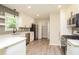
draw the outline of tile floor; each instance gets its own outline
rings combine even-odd
[[[49,40],[45,39],[41,39],[34,41],[27,45],[27,47],[26,51],[27,49],[26,54],[29,55],[61,55],[61,48],[60,50],[59,46],[57,46],[49,45]]]

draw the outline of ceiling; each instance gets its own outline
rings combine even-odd
[[[52,12],[56,12],[60,9],[58,9],[58,5],[54,4],[3,4],[3,5],[8,7],[12,9],[16,9],[19,13],[23,13],[32,17],[35,19],[48,19],[49,18],[49,14]],[[62,7],[68,7],[70,5],[62,5]],[[31,6],[31,8],[28,8],[28,6]],[[39,16],[35,16],[38,14],[39,14]]]

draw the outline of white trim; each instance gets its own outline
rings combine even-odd
[[[5,19],[5,16],[0,15],[0,19],[1,18]]]
[[[0,25],[5,25],[5,23],[0,23]]]

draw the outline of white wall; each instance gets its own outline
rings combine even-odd
[[[61,9],[60,12],[60,35],[65,35],[72,34],[72,31],[71,26],[70,28],[67,24],[67,20],[68,22],[70,15],[71,17],[71,12],[73,12],[73,14],[79,13],[79,9],[78,11],[79,5],[71,5],[70,7]]]
[[[71,28],[69,27],[67,23],[69,19],[69,14],[67,13],[70,13],[66,10],[62,9],[61,11],[60,9],[60,35],[65,35],[72,34]]]
[[[50,45],[60,45],[60,13],[58,12],[54,13],[51,13],[50,16]]]
[[[32,17],[25,15],[27,14],[21,13],[20,12],[19,19],[19,27],[26,27],[24,26],[29,27],[31,27],[31,24],[34,23],[34,19]]]
[[[67,22],[71,14],[71,12],[75,13],[79,13],[79,9],[78,11],[79,5],[73,5],[67,8],[61,8],[58,13],[56,12],[50,14],[50,45],[60,45],[61,40],[61,36],[64,35],[72,34],[72,30],[69,26],[68,28]]]
[[[49,40],[50,38],[50,18],[49,18],[47,26],[48,26],[48,35],[47,36]]]

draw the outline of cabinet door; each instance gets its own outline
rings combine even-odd
[[[67,45],[67,55],[79,55],[79,47],[73,45],[69,43]]]
[[[74,46],[72,49],[72,55],[79,55],[79,47],[78,46]]]
[[[67,46],[67,55],[72,55],[72,46],[68,41]]]
[[[71,25],[71,18],[69,18],[69,20],[68,24]]]
[[[0,15],[3,16],[5,15],[5,8],[0,5]]]
[[[77,13],[76,16],[76,26],[79,27],[79,13]]]
[[[25,40],[23,41],[18,43],[14,45],[9,47],[6,49],[5,50],[5,55],[26,55],[26,45],[24,44],[26,44]]]

